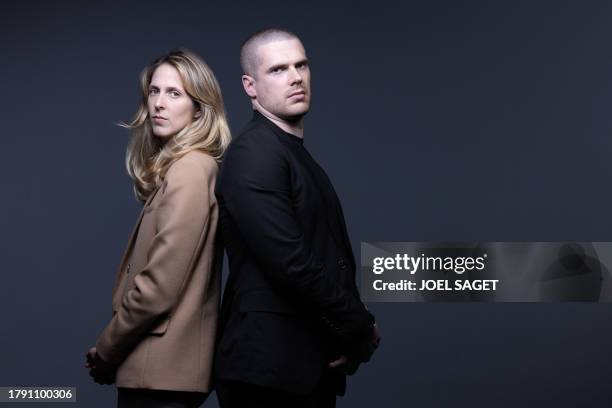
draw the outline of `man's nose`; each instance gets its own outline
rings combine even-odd
[[[302,81],[302,76],[298,70],[293,66],[289,69],[290,75],[290,85],[300,84]]]

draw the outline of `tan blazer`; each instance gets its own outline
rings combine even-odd
[[[116,380],[117,387],[205,392],[209,391],[220,291],[221,257],[214,241],[218,218],[218,209],[214,191],[215,178],[218,170],[215,160],[202,152],[190,152],[171,165],[160,188],[148,198],[137,222],[120,265],[113,291],[113,317],[96,342],[97,351],[104,360],[119,365]]]

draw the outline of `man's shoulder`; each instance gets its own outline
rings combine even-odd
[[[219,177],[221,185],[237,178],[242,179],[252,177],[267,176],[276,177],[276,175],[285,171],[287,164],[291,162],[290,155],[277,134],[267,124],[251,120],[231,143],[222,161]]]
[[[243,144],[247,145],[252,144],[260,147],[263,144],[267,146],[272,145],[280,145],[279,139],[275,132],[268,126],[264,123],[258,121],[252,120],[240,131],[234,142],[237,144]]]
[[[256,121],[251,121],[244,127],[232,141],[226,152],[224,161],[231,160],[233,156],[240,156],[243,154],[255,154],[259,156],[264,156],[281,153],[285,150],[278,135],[268,126],[264,123]]]

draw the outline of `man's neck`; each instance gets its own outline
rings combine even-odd
[[[285,120],[278,117],[274,115],[258,104],[254,104],[254,109],[258,111],[262,115],[271,121],[284,131],[291,134],[303,139],[304,135],[303,122],[303,116],[294,122]]]

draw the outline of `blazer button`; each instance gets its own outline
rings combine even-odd
[[[346,270],[347,268],[347,266],[345,260],[343,258],[339,258],[337,262],[337,263],[341,270]]]

